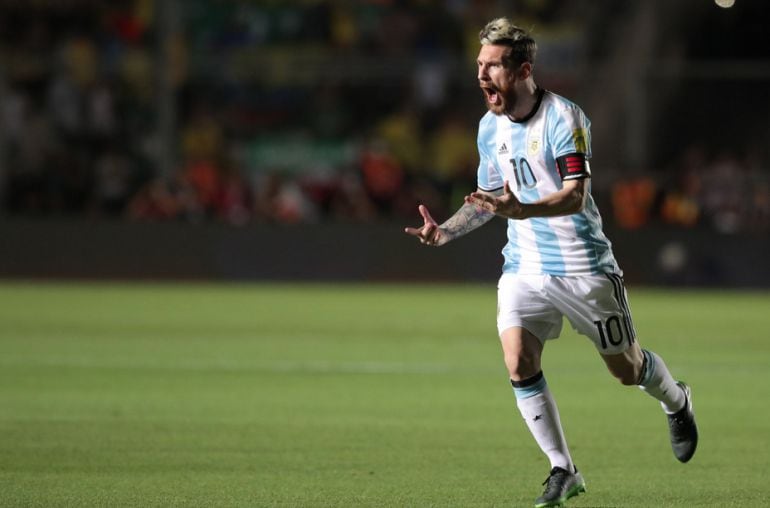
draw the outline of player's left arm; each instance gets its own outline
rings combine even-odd
[[[510,189],[508,182],[504,184],[503,194],[499,196],[475,192],[465,198],[466,203],[474,204],[489,212],[508,219],[526,219],[536,217],[551,217],[569,215],[579,212],[583,209],[587,195],[588,177],[565,180],[561,189],[531,203],[523,203],[519,201]]]

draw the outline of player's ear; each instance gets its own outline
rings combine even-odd
[[[532,72],[532,64],[529,62],[523,62],[519,67],[516,73],[516,78],[519,80],[525,80],[531,76]]]

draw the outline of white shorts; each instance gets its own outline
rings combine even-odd
[[[523,275],[506,273],[499,279],[497,323],[499,334],[510,327],[523,327],[542,341],[557,338],[561,332],[563,317],[567,318],[577,332],[590,338],[601,354],[616,354],[625,351],[636,339],[623,281],[620,276],[613,274],[562,277],[547,275]]]

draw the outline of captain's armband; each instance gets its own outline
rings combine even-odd
[[[563,181],[575,179],[589,178],[591,175],[589,163],[584,154],[580,153],[573,153],[556,158],[558,172]]]

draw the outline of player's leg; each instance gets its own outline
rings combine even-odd
[[[503,331],[500,337],[504,361],[511,380],[515,384],[527,383],[529,379],[541,373],[541,358],[544,347],[543,342],[527,330],[521,327],[512,327]]]
[[[659,401],[668,416],[672,446],[675,456],[684,463],[691,458],[697,444],[697,430],[692,412],[688,386],[674,379],[662,359],[655,353],[641,349],[637,343],[626,292],[622,279],[616,275],[558,278],[550,286],[554,298],[575,329],[592,340],[611,373],[624,385],[637,385],[644,391]]]
[[[562,316],[541,294],[542,276],[534,278],[504,275],[500,281],[498,296],[498,326],[505,364],[511,381],[519,410],[537,444],[549,459],[551,468],[545,491],[536,501],[536,507],[558,506],[569,498],[585,490],[584,481],[575,468],[566,443],[555,401],[549,389],[541,368],[541,357],[545,340],[557,337],[561,329]]]
[[[666,413],[671,414],[676,412],[684,407],[686,398],[684,393],[672,376],[663,360],[655,353],[641,349],[636,341],[626,351],[616,354],[601,354],[602,358],[611,374],[623,384],[629,386],[637,385],[644,391],[661,402],[661,406]]]
[[[601,355],[611,373],[626,385],[638,385],[640,389],[659,401],[668,418],[672,449],[677,459],[683,462],[689,461],[696,450],[698,439],[697,427],[695,423],[689,386],[674,379],[663,360],[656,353],[639,348],[638,342],[634,342],[625,352],[612,355]]]
[[[607,279],[613,284],[613,300],[617,301],[623,322],[627,325],[615,331],[627,332],[627,339],[622,342],[629,345],[626,350],[612,354],[608,351],[602,352],[602,356],[611,373],[627,385],[637,384],[641,390],[658,400],[667,416],[672,449],[676,458],[683,463],[689,461],[695,452],[698,440],[698,433],[692,409],[692,400],[689,386],[674,379],[663,360],[655,353],[641,348],[636,340],[625,289],[622,278],[611,274]],[[606,334],[612,333],[607,326]]]
[[[540,366],[540,359],[543,348],[542,342],[531,333],[518,326],[504,331],[500,337],[506,366],[510,377],[518,408],[530,431],[541,449],[549,459],[551,467],[561,467],[571,472],[573,466],[572,461],[563,432],[557,407]]]
[[[637,385],[642,375],[642,371],[644,366],[644,354],[635,340],[623,351],[615,354],[611,354],[600,352],[601,356],[605,363],[609,371],[621,384],[629,386]]]
[[[503,331],[500,338],[505,362],[517,401],[517,406],[531,433],[540,448],[549,459],[551,468],[544,493],[536,499],[535,506],[541,508],[560,505],[570,498],[585,490],[584,480],[572,462],[560,420],[558,409],[554,398],[549,389],[541,368],[541,358],[543,347],[542,341],[523,327],[512,327]]]

